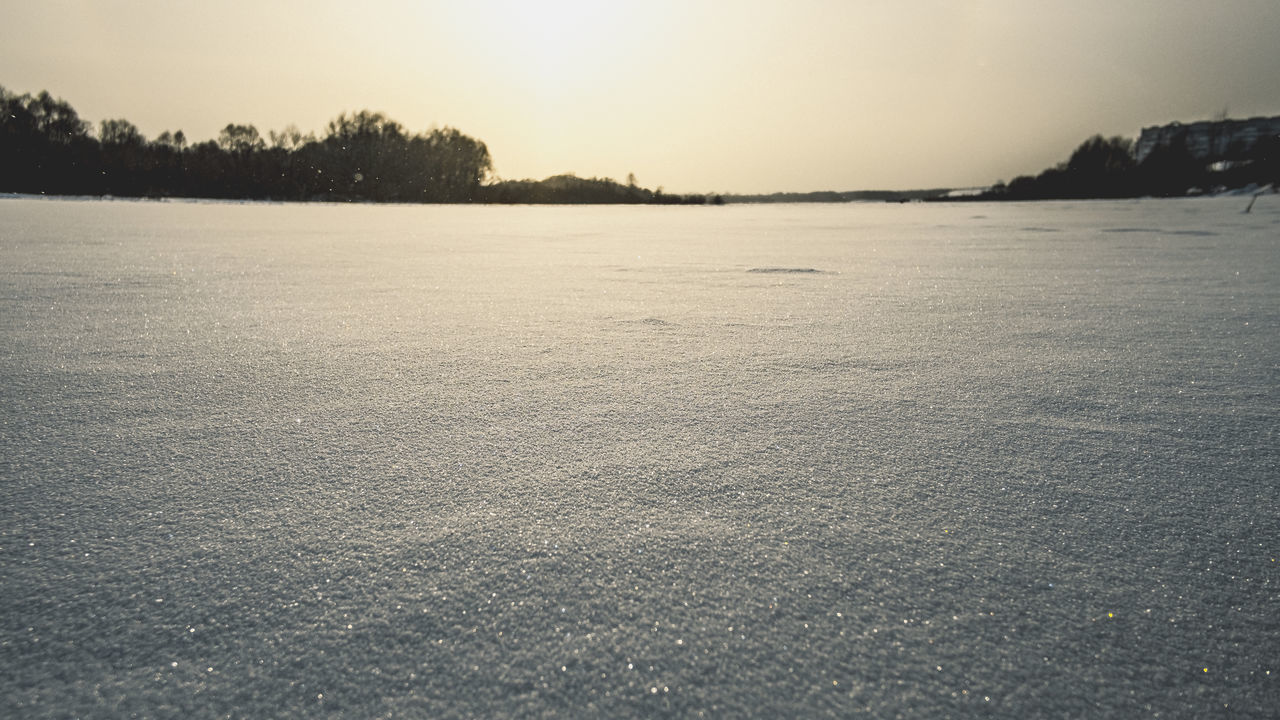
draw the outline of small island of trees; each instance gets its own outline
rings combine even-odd
[[[251,124],[227,124],[215,139],[191,145],[182,131],[166,131],[150,141],[127,119],[101,120],[95,132],[70,104],[45,92],[17,95],[0,87],[0,192],[63,195],[426,203],[612,203],[707,204],[708,197],[700,195],[670,195],[613,180],[562,175],[542,180],[503,181],[492,178],[493,162],[484,143],[450,127],[414,134],[382,113],[365,110],[337,115],[319,137],[292,126],[263,135]]]

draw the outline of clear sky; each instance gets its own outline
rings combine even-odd
[[[318,133],[338,112],[367,109],[384,112],[413,131],[451,125],[487,143],[501,178],[540,178],[563,172],[622,179],[633,171],[641,184],[674,192],[749,192],[981,186],[1054,165],[1091,134],[1135,136],[1146,125],[1229,116],[1280,115],[1280,3],[1275,0],[645,0],[218,0],[0,0],[0,85],[17,93],[45,90],[70,102],[87,121],[126,117],[149,137],[180,128],[194,141],[212,139],[226,123],[253,123],[262,133],[291,124]]]

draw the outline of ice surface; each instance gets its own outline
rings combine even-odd
[[[955,717],[1265,717],[1279,705],[1280,412],[1280,202],[1263,197],[1246,216],[1240,198],[1020,204],[731,206],[716,208],[430,207],[0,200],[0,704],[16,716],[566,716]]]

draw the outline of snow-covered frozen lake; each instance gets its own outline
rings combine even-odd
[[[702,207],[430,207],[0,200],[0,706],[19,717],[630,717],[1161,717],[1273,717],[1280,694],[1280,197],[1263,197],[1244,215],[1245,198],[1023,204],[801,205]]]

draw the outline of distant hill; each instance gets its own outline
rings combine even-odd
[[[541,180],[502,180],[482,186],[474,198],[480,202],[508,204],[718,204],[714,195],[709,198],[703,195],[667,195],[662,189],[652,190],[638,186],[633,183],[623,184],[609,178],[580,178],[572,174],[561,174]]]

